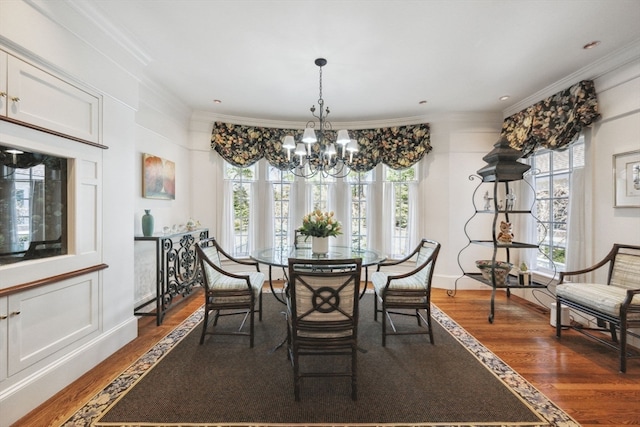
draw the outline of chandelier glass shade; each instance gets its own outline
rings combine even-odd
[[[335,142],[330,141],[328,134],[332,134],[332,124],[325,118],[330,114],[329,107],[325,109],[322,94],[322,68],[328,61],[323,58],[317,58],[314,63],[319,67],[319,97],[318,101],[319,115],[315,114],[315,105],[311,107],[310,111],[317,120],[310,120],[307,124],[301,140],[297,144],[292,134],[284,137],[283,146],[287,154],[288,168],[294,175],[306,178],[311,178],[320,173],[323,177],[332,177],[339,178],[347,176],[350,171],[349,164],[353,162],[353,154],[358,151],[358,145],[356,141],[351,139],[347,130],[338,130]]]

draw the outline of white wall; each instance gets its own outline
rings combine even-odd
[[[148,85],[142,85],[144,61],[117,44],[98,23],[66,2],[45,2],[1,1],[0,6],[0,44],[23,58],[64,78],[82,85],[102,96],[103,106],[101,143],[109,148],[102,151],[102,213],[102,228],[98,231],[102,257],[101,261],[109,266],[101,275],[99,302],[100,331],[75,351],[61,350],[35,369],[26,370],[18,376],[0,381],[0,426],[6,426],[21,417],[116,351],[137,335],[137,320],[133,315],[133,292],[136,279],[134,273],[134,233],[140,233],[140,216],[145,208],[153,210],[158,228],[165,224],[184,223],[191,215],[192,186],[190,165],[191,155],[188,146],[190,111],[161,89]],[[177,194],[174,202],[142,199],[142,155],[145,151],[175,161],[177,168]],[[38,272],[44,277],[50,275],[45,267]]]

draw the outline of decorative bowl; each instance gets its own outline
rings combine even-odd
[[[492,272],[495,272],[495,278],[496,286],[501,286],[505,284],[508,275],[513,266],[512,264],[507,262],[501,261],[496,261],[493,270],[492,267],[492,260],[477,260],[476,263],[477,266],[480,270],[484,279],[492,283]]]

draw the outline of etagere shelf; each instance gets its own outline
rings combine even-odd
[[[510,148],[507,141],[503,139],[494,145],[495,149],[483,158],[490,164],[479,170],[478,175],[473,174],[468,177],[470,181],[479,181],[472,195],[474,212],[464,225],[464,232],[468,240],[467,245],[458,252],[458,264],[464,274],[456,280],[454,290],[449,290],[448,294],[453,297],[457,288],[458,281],[463,277],[468,277],[478,281],[492,288],[490,307],[489,322],[493,324],[495,311],[495,297],[497,289],[506,289],[507,296],[510,297],[510,289],[519,288],[533,289],[538,288],[547,288],[547,284],[537,282],[530,279],[525,283],[521,283],[518,276],[509,273],[504,280],[497,281],[496,262],[503,261],[511,263],[511,251],[521,249],[539,249],[539,243],[516,241],[505,242],[500,240],[496,229],[500,221],[511,223],[511,217],[529,215],[539,224],[531,209],[515,209],[513,197],[509,201],[509,196],[514,196],[513,190],[510,186],[513,182],[522,181],[528,186],[530,191],[535,192],[532,186],[523,177],[529,166],[517,161],[522,154],[517,150]],[[462,253],[473,244],[487,247],[492,249],[490,279],[485,278],[481,273],[467,269],[462,265],[461,258]],[[477,239],[471,238],[468,228],[477,215],[492,215],[492,224],[491,239]],[[477,204],[478,192],[482,188],[487,189],[484,196],[485,204],[481,210]],[[505,259],[498,261],[498,254],[504,252]],[[488,196],[491,188],[493,197]],[[504,198],[504,207],[501,198]]]

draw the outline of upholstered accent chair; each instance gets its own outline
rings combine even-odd
[[[294,394],[296,402],[300,400],[301,379],[308,377],[347,377],[351,379],[351,398],[357,400],[357,346],[358,308],[361,267],[361,259],[357,258],[341,260],[314,260],[289,258],[289,280],[287,306],[287,316],[288,332],[287,336],[288,356],[292,363],[294,376]],[[300,357],[327,357],[350,357],[350,368],[325,367],[320,371],[311,365],[304,369],[300,365]],[[325,269],[330,264],[331,270]]]
[[[619,355],[619,372],[626,372],[628,358],[640,356],[629,352],[627,348],[627,335],[633,335],[639,337],[638,333],[633,333],[630,329],[640,327],[640,246],[621,244],[614,244],[612,248],[604,258],[593,266],[581,270],[564,272],[560,273],[559,283],[556,288],[556,336],[560,338],[563,327],[571,327],[589,337],[618,351]],[[596,320],[596,327],[568,325],[561,325],[561,305],[567,306],[588,316],[593,316]],[[602,267],[608,267],[607,280],[599,283],[589,283],[578,280],[574,281],[567,281],[571,277],[593,272]],[[605,335],[592,333],[591,331],[608,332],[612,340],[604,340]],[[620,337],[616,336],[619,330]]]
[[[222,249],[214,237],[199,241],[196,247],[199,263],[202,273],[205,292],[205,310],[200,345],[204,342],[205,335],[240,335],[249,336],[251,348],[254,344],[254,316],[257,310],[260,322],[262,318],[262,288],[266,277],[260,271],[258,262],[235,258]],[[233,315],[242,315],[243,319],[238,330],[233,332],[226,332],[215,330],[220,316],[231,316]],[[232,272],[225,269],[221,261],[227,259],[231,265],[236,264],[255,268],[255,271]],[[247,318],[249,322],[249,331],[243,331]],[[209,319],[210,313],[214,313],[211,326]]]
[[[430,305],[432,281],[435,265],[441,246],[438,242],[423,238],[413,251],[403,259],[386,261],[378,265],[377,271],[372,274],[371,279],[375,291],[374,304],[374,320],[377,321],[378,312],[382,315],[382,345],[386,347],[386,339],[388,335],[428,334],[432,345],[434,341]],[[392,315],[401,316],[414,316],[417,321],[418,328],[398,330],[392,321]],[[392,266],[396,272],[399,266],[409,266],[410,270],[403,273],[394,273],[389,270]],[[391,332],[387,327],[387,321],[391,327]],[[420,311],[425,310],[426,318]],[[423,321],[426,327],[422,326]]]

